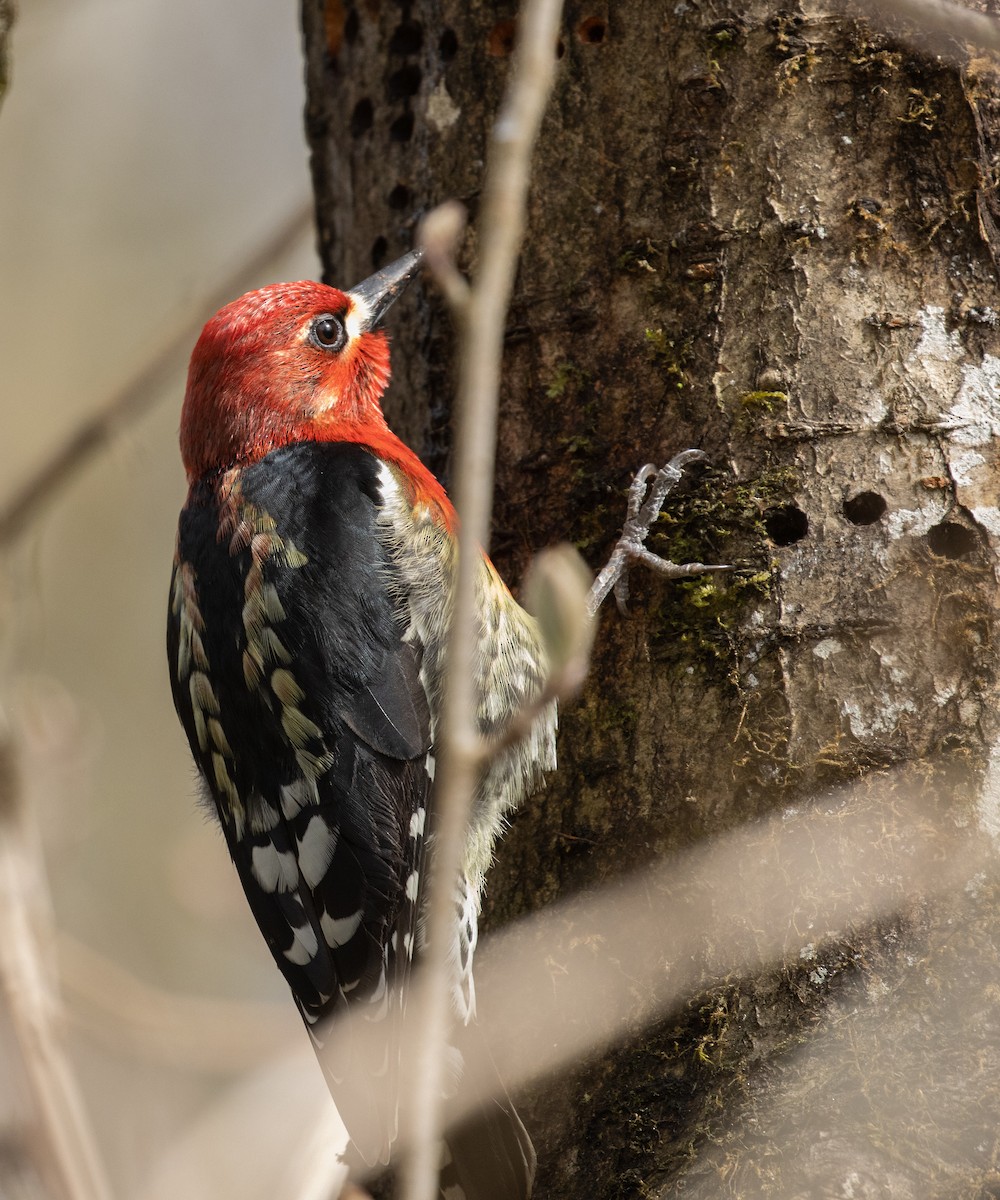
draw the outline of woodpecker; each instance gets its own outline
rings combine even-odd
[[[392,1086],[407,980],[420,940],[424,848],[432,829],[435,731],[441,704],[443,661],[456,569],[456,514],[439,482],[388,427],[379,402],[390,377],[388,341],[379,324],[420,264],[413,251],[347,292],[310,281],[273,285],[249,293],[220,310],[206,325],[193,351],[181,419],[180,445],[190,491],[180,517],[170,593],[167,648],[174,703],[255,918],[317,1046],[334,1016],[385,1022],[385,1055],[331,1067],[331,1089],[361,1160],[387,1162],[396,1126]],[[526,738],[497,757],[484,773],[474,803],[456,895],[453,1001],[460,1023],[470,1022],[476,1010],[472,966],[485,873],[507,816],[555,765],[556,707],[546,707]],[[512,597],[488,557],[479,560],[478,723],[484,736],[495,733],[543,688],[548,665],[536,622]],[[470,1198],[490,1179],[490,1195],[529,1196],[535,1159],[529,1139],[512,1108],[501,1100],[491,1120],[487,1151],[450,1146],[449,1185]]]
[[[205,325],[191,356],[179,438],[190,491],[180,516],[168,609],[167,653],[174,703],[255,919],[319,1051],[333,1018],[362,1019],[386,1031],[373,1055],[370,1037],[343,1063],[321,1062],[353,1144],[352,1165],[388,1163],[396,1128],[395,1095],[408,977],[421,948],[425,847],[433,835],[434,750],[457,559],[456,514],[439,482],[388,427],[379,403],[390,378],[388,339],[380,327],[386,312],[420,267],[420,253],[411,252],[347,292],[310,281],[266,286],[225,306]],[[452,998],[459,1025],[470,1029],[476,1006],[472,968],[485,875],[508,815],[555,766],[556,705],[544,705],[529,734],[491,759],[476,790],[455,897]],[[478,561],[477,721],[484,739],[496,735],[543,691],[549,668],[538,624],[514,599],[483,552]],[[501,1088],[498,1099],[447,1138],[440,1187],[449,1200],[516,1200],[530,1196],[536,1158],[528,1135]],[[648,464],[634,478],[623,535],[590,594],[592,613],[612,589],[624,606],[629,563],[640,562],[671,579],[729,567],[660,561],[642,544],[666,494],[701,451],[685,450],[659,470]]]

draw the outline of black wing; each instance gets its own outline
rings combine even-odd
[[[196,490],[181,518],[168,641],[175,701],[197,762],[219,811],[228,844],[255,918],[318,1043],[326,1020],[339,1010],[373,1019],[397,1012],[415,935],[417,886],[429,793],[430,715],[420,675],[420,644],[406,639],[407,613],[395,567],[380,538],[378,462],[359,446],[308,443],[276,451],[224,487]],[[391,1024],[386,1030],[387,1063],[363,1053],[356,1063],[333,1063],[340,1112],[364,1158],[382,1157],[394,1133],[394,1100],[386,1101],[378,1076],[395,1068]]]

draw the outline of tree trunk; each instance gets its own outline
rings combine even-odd
[[[10,61],[9,47],[10,33],[14,18],[14,11],[10,0],[0,0],[0,102],[1,104],[9,85]]]
[[[562,715],[557,776],[515,819],[490,879],[486,922],[492,925],[746,822],[820,798],[833,809],[866,804],[878,780],[887,838],[908,854],[907,827],[892,825],[893,799],[920,785],[945,823],[995,825],[998,670],[993,635],[1000,512],[996,500],[1000,320],[996,296],[998,92],[991,66],[953,43],[951,66],[811,3],[566,3],[556,87],[536,157],[528,231],[507,333],[492,557],[514,583],[534,550],[568,538],[599,568],[623,522],[625,488],[638,465],[696,445],[711,462],[672,497],[650,547],[673,559],[737,564],[729,578],[669,583],[634,572],[630,614],[604,613],[590,686]],[[995,1195],[1000,1173],[995,1128],[1000,1089],[999,972],[992,878],[971,868],[962,899],[926,901],[879,923],[832,931],[795,916],[801,937],[786,965],[727,979],[557,1084],[536,1086],[525,1115],[540,1147],[540,1197],[640,1197],[685,1185],[687,1195]],[[327,277],[347,286],[411,246],[416,216],[447,197],[461,198],[475,219],[487,136],[509,69],[514,7],[475,0],[415,0],[394,5],[303,0],[310,136],[322,252]],[[453,337],[439,298],[416,289],[395,315],[390,420],[447,482]],[[712,908],[712,895],[691,899],[692,921]],[[539,986],[560,987],[542,965]],[[462,264],[476,261],[470,233]]]

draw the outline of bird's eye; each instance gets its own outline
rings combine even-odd
[[[345,327],[341,319],[331,314],[324,314],[314,319],[311,325],[309,336],[314,345],[323,350],[340,351],[345,344],[347,339]]]

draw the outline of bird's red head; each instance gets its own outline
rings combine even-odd
[[[280,446],[307,440],[344,440],[373,443],[389,435],[379,401],[390,378],[388,339],[377,324],[419,267],[420,255],[413,251],[347,293],[312,281],[272,285],[249,293],[224,307],[206,324],[193,351],[181,419],[181,452],[190,483],[210,473],[252,464]]]

